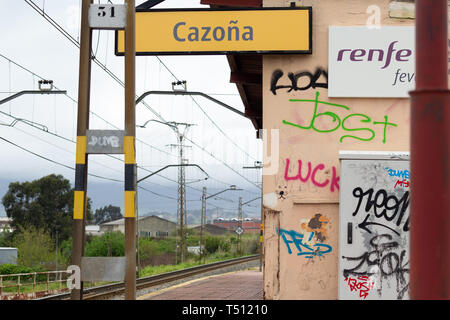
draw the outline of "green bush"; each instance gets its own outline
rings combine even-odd
[[[108,232],[98,237],[93,237],[90,242],[86,242],[85,247],[85,256],[90,257],[106,257],[111,256],[116,257],[125,255],[124,250],[124,235],[120,232]]]
[[[205,240],[205,249],[208,254],[209,254],[213,253],[217,251],[221,243],[221,239],[217,237],[207,236]]]
[[[18,256],[17,261],[18,265],[34,268],[35,267],[41,267],[53,265],[55,264],[56,254],[53,241],[48,233],[43,230],[32,228],[24,229],[20,228],[20,231],[15,236],[12,245],[18,249]]]
[[[1,232],[1,229],[0,232],[0,247],[11,247],[11,246],[13,239],[13,233],[9,232]]]
[[[226,252],[230,252],[231,248],[231,241],[226,241],[228,240],[223,239],[220,243],[219,247],[221,251]]]
[[[158,255],[160,250],[157,241],[150,239],[140,239],[139,245],[139,249],[140,259],[143,260],[149,259],[151,257]]]
[[[29,267],[11,264],[3,264],[1,265],[0,266],[0,275],[17,274],[25,273],[42,272],[47,271],[44,267],[40,266],[34,267],[33,268]],[[29,275],[31,276],[21,276],[21,280],[28,280],[33,279],[33,275]],[[37,277],[37,281],[43,281],[46,277],[46,275],[40,275]],[[5,277],[2,279],[6,280],[10,280],[14,281],[17,280],[17,277]]]
[[[72,249],[73,241],[71,237],[70,238],[61,242],[59,250],[61,259],[65,264],[70,265],[71,263],[72,257],[71,259],[72,253]]]

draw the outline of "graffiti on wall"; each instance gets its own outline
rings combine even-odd
[[[310,103],[314,104],[314,110],[308,126],[302,125],[285,120],[282,121],[283,124],[295,127],[302,130],[313,131],[317,133],[331,133],[340,130],[345,132],[340,138],[338,142],[342,143],[344,139],[354,139],[362,141],[373,141],[376,137],[375,126],[381,125],[383,129],[383,134],[382,143],[386,143],[387,139],[388,128],[397,126],[398,125],[389,121],[388,115],[384,115],[384,119],[380,121],[372,121],[372,118],[366,114],[360,113],[350,113],[351,108],[345,105],[342,105],[319,100],[319,92],[316,92],[315,99],[289,99],[290,102],[303,103]],[[322,117],[327,117],[331,125],[327,127],[318,126],[317,119]],[[365,126],[355,127],[350,127],[348,121],[353,118],[358,120]],[[319,106],[326,106],[331,109],[324,112],[318,113]],[[340,117],[334,110],[346,111],[346,115]]]
[[[278,231],[283,240],[289,254],[291,255],[294,249],[299,257],[300,256],[305,258],[312,259],[315,257],[323,257],[328,253],[332,252],[332,248],[329,244],[323,243],[328,239],[327,230],[327,226],[329,222],[329,219],[319,213],[317,213],[310,219],[306,221],[301,221],[301,227],[302,231],[301,233],[294,230],[279,229]]]
[[[284,89],[288,89],[287,93],[288,92],[295,91],[304,91],[309,89],[324,88],[328,88],[328,72],[322,69],[319,66],[313,74],[308,71],[301,71],[296,73],[290,72],[288,74],[289,84],[283,84],[279,85],[278,82],[282,78],[284,74],[282,70],[278,69],[274,70],[271,77],[270,90],[273,94],[273,95],[277,95],[277,90]]]
[[[347,277],[343,280],[348,284],[351,292],[355,291],[359,293],[359,297],[366,299],[370,292],[374,287],[375,283],[370,277],[366,276],[359,276],[354,278],[352,277]]]
[[[296,162],[298,162],[298,170],[296,175],[289,176],[290,161],[287,157],[286,162],[284,177],[285,181],[294,181],[298,180],[304,183],[310,182],[317,187],[322,188],[329,187],[331,192],[339,191],[339,177],[337,174],[337,170],[335,166],[332,166],[332,175],[331,179],[326,179],[319,182],[316,176],[318,172],[324,170],[329,172],[326,167],[323,163],[313,165],[309,160],[307,164],[300,159]],[[303,165],[308,166],[306,170],[304,170]]]
[[[400,180],[396,180],[394,187],[394,188],[401,187],[407,188],[410,187],[410,175],[409,170],[406,169],[402,170],[392,169],[388,167],[385,168],[389,176],[393,177],[397,177],[401,178]]]
[[[394,222],[396,227],[403,225],[402,230],[406,232],[409,231],[409,214],[407,214],[409,203],[409,191],[404,192],[402,196],[399,199],[396,194],[390,194],[384,189],[380,189],[375,192],[373,188],[371,188],[365,191],[360,187],[353,188],[353,195],[358,201],[357,206],[351,216],[356,216],[360,211],[361,207],[366,214],[364,220],[357,226],[367,232],[372,233],[368,226],[375,225],[389,229],[400,237],[400,233],[393,228],[387,225],[386,223]]]
[[[409,299],[409,266],[410,192],[407,188],[395,186],[396,181],[409,181],[410,175],[408,162],[404,160],[370,160],[362,159],[346,160],[341,161],[341,174],[348,178],[341,180],[342,200],[340,206],[340,263],[341,284],[340,297],[346,299]]]
[[[344,269],[343,274],[346,279],[352,276],[357,277],[363,276],[372,279],[376,275],[379,279],[380,284],[371,279],[371,287],[375,286],[380,293],[380,296],[383,286],[383,281],[395,280],[397,298],[402,300],[409,287],[409,282],[406,277],[406,274],[409,274],[409,261],[405,260],[406,250],[401,248],[397,241],[393,241],[393,237],[389,234],[374,235],[370,241],[370,247],[369,251],[365,252],[360,256],[354,257],[343,256],[342,258],[353,263],[353,268]],[[364,298],[367,297],[368,291],[366,291]]]

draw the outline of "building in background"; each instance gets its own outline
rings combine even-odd
[[[261,222],[259,219],[245,218],[242,222],[242,227],[244,230],[243,234],[259,234],[260,232],[260,226]],[[229,231],[229,232],[233,232],[237,229],[240,224],[238,219],[237,218],[227,219],[220,218],[218,219],[214,219],[213,221],[213,225],[219,227],[223,228]]]
[[[0,233],[3,232],[12,232],[12,229],[10,225],[11,225],[12,219],[7,217],[0,217]]]
[[[139,235],[141,237],[167,237],[176,231],[176,223],[159,217],[154,215],[148,216],[139,217],[138,225]],[[100,224],[100,232],[111,232],[118,231],[124,233],[124,218]]]
[[[221,226],[207,223],[203,227],[203,232],[208,233],[212,235],[225,235],[229,233],[229,230]],[[197,232],[199,235],[201,231],[201,225],[188,226]]]
[[[102,231],[100,231],[100,226],[98,225],[87,225],[85,228],[85,234],[87,235],[96,236],[100,236],[104,234],[104,232]]]

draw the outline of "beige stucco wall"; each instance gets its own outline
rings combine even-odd
[[[333,25],[364,26],[369,16],[366,11],[369,6],[375,4],[381,8],[381,25],[414,25],[414,20],[390,19],[388,13],[389,0],[308,0],[295,3],[313,6],[313,55],[266,55],[263,59],[263,127],[267,130],[270,139],[270,129],[279,129],[280,138],[279,165],[278,173],[271,175],[263,175],[264,215],[264,299],[338,299],[338,237],[339,215],[339,191],[335,183],[339,173],[339,150],[364,150],[409,151],[410,110],[408,99],[396,99],[328,98],[327,89],[321,88],[296,91],[278,90],[276,96],[270,90],[270,83],[273,71],[279,68],[284,74],[278,84],[289,84],[287,73],[305,71],[314,73],[318,67],[328,72],[328,26]],[[369,116],[374,121],[383,121],[386,114],[390,123],[395,123],[398,127],[388,126],[385,135],[383,125],[372,125],[362,126],[372,129],[376,136],[370,141],[362,141],[354,139],[345,139],[340,143],[341,136],[349,133],[340,128],[330,133],[320,133],[313,130],[305,130],[282,124],[283,120],[306,125],[310,123],[315,103],[288,102],[289,99],[314,99],[316,92],[320,93],[319,100],[349,106],[349,111],[321,105],[319,112],[331,111],[339,115],[341,120],[349,114],[358,113]],[[321,233],[321,239],[313,238],[311,243],[320,242],[332,247],[332,251],[320,257],[307,258],[298,255],[295,246],[291,244],[291,255],[279,232],[280,229],[293,230],[299,233],[308,231],[308,224],[312,226],[316,225],[320,219],[321,230],[313,230]],[[296,176],[298,172],[298,160],[302,160],[302,177],[307,175],[309,162],[312,169],[317,168],[315,178],[317,184],[322,184],[326,186],[317,186],[311,182],[311,176],[306,182],[285,179],[286,158],[290,160],[288,177]],[[264,0],[264,7],[288,6],[291,1],[277,0]],[[336,124],[326,117],[319,117],[316,126],[332,127]],[[356,118],[354,122],[347,122],[353,128],[361,127],[360,119]],[[358,135],[368,137],[367,132],[360,131]],[[277,199],[276,204],[270,201],[271,195]],[[281,198],[279,191],[284,191]]]

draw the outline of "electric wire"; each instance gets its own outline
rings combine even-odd
[[[71,170],[75,171],[75,168],[65,164],[41,155],[37,153],[19,145],[3,137],[0,137],[0,139],[26,152],[57,165],[64,167]],[[106,177],[91,173],[88,173],[88,175],[97,178],[110,181],[124,183],[124,182],[125,181],[112,178]],[[141,189],[158,196],[174,200],[176,200],[175,198],[165,195],[163,195],[147,189],[141,186],[137,186]]]
[[[22,122],[37,129],[69,142],[75,143],[77,142],[70,139],[52,132],[47,128],[36,126],[36,123],[31,122],[27,121],[22,121]],[[22,132],[46,143],[67,152],[74,153],[51,143],[13,126],[8,125]],[[91,159],[91,161],[99,165],[107,168],[117,172],[122,172],[118,170],[107,166]],[[117,182],[124,182],[121,180],[102,177],[97,175],[92,175],[100,178]],[[20,119],[6,113],[0,110],[0,113],[12,118],[16,120],[23,120],[25,119]],[[171,182],[178,183],[178,181],[169,178],[162,175],[159,175],[163,178]],[[107,154],[105,155],[109,157],[119,161],[123,162],[123,160],[112,155]],[[234,202],[233,200],[221,197],[215,197],[221,200],[230,202]],[[140,188],[156,195],[161,195],[149,190],[139,185],[139,189]],[[140,166],[136,167],[150,173],[154,173],[152,171]],[[189,188],[196,191],[201,192],[201,190],[190,186],[186,186]],[[194,201],[202,201],[198,199],[188,199],[189,202]],[[175,198],[168,196],[162,196],[169,199],[177,200]],[[162,187],[166,186],[152,182],[152,184]]]
[[[68,39],[75,45],[80,49],[80,43],[76,40],[63,28],[47,14],[42,10],[31,0],[23,0],[28,4],[36,11],[42,16]],[[102,63],[94,56],[92,56],[92,60],[98,65],[109,75],[117,82],[122,86],[125,86],[124,82],[120,79],[112,72]],[[210,120],[224,135],[228,139],[238,148],[243,151],[233,140],[227,136],[200,106],[196,100],[192,97],[195,103]],[[213,158],[222,163],[234,172],[261,190],[261,187],[246,178],[228,165],[223,161],[212,155]],[[162,121],[166,122],[166,120],[157,112],[144,101],[141,102],[146,106],[146,108],[150,111]],[[159,57],[156,57],[165,68],[173,77],[179,81],[175,75]],[[210,155],[213,153],[208,153],[204,147],[200,147],[200,149]],[[244,151],[249,157],[256,160],[256,159]],[[138,98],[137,94],[135,98]]]
[[[57,23],[34,3],[33,1],[25,0],[25,2],[31,6],[35,10],[39,13],[49,22],[60,32],[75,45],[79,48],[79,43]],[[232,168],[227,164],[210,153],[204,148],[189,139],[193,143],[203,151],[207,153],[215,159],[223,164],[243,178],[257,187],[260,188],[260,187],[252,182]],[[107,69],[105,65],[98,61],[94,55],[92,58],[96,64],[97,64],[108,74],[116,81],[124,87],[124,83],[108,69]],[[160,115],[144,102],[144,105],[154,114],[159,118],[164,121],[164,120]],[[156,57],[175,79],[176,77],[170,69],[166,66],[162,60]],[[101,117],[93,112],[90,112],[94,115],[98,117],[107,123],[114,126],[106,120]],[[147,145],[160,151],[173,156],[175,156],[171,154],[158,149],[144,142]],[[217,179],[213,178],[213,179],[222,183],[227,184]],[[74,101],[74,99],[67,95],[70,98]],[[7,58],[2,55],[6,59],[11,60]],[[198,105],[196,101],[194,102]],[[30,71],[24,68],[25,70]]]
[[[45,79],[43,77],[35,73],[29,69],[9,58],[0,53],[1,57],[25,71],[42,80]],[[117,129],[119,128],[94,112],[90,110],[90,113],[97,117],[112,127]],[[150,145],[144,141],[137,139],[137,140],[150,147],[171,156],[176,157],[177,156]],[[76,144],[76,141],[56,134],[51,132],[47,130],[43,130],[43,131]],[[211,157],[215,158],[214,154],[208,152],[208,151],[201,147],[192,140],[188,139],[190,141],[197,147],[201,149],[206,153],[208,153]],[[227,183],[219,180],[213,177],[210,177],[211,180],[214,180],[225,185],[230,185]],[[75,103],[78,101],[66,93],[65,96]],[[162,175],[158,174],[161,177],[172,182],[179,183],[175,180],[173,180]],[[17,120],[18,118],[6,113],[0,111],[0,113],[10,116]],[[151,173],[152,171],[140,166],[137,167]],[[122,161],[124,161],[111,155],[106,155],[112,158]],[[188,187],[201,193],[201,190],[188,186]],[[54,85],[55,90],[59,90],[59,88]],[[234,169],[230,168],[238,174]],[[225,162],[224,165],[228,166]],[[241,176],[245,179],[247,178]],[[30,125],[32,124],[26,123]],[[38,127],[34,126],[39,129]]]

